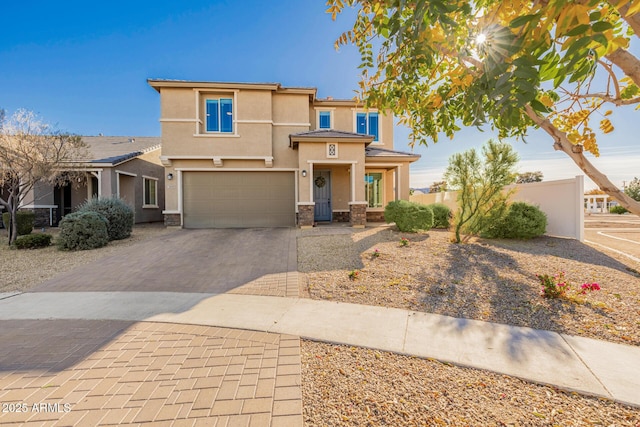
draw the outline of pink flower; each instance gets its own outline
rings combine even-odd
[[[581,287],[583,291],[582,293],[585,293],[586,290],[593,291],[599,290],[601,289],[599,285],[596,283],[585,283],[581,285]]]

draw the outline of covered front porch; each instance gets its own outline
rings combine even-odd
[[[333,130],[320,130],[291,135],[291,148],[298,151],[299,180],[297,209],[298,213],[298,225],[302,228],[312,227],[317,223],[338,221],[348,222],[354,227],[365,227],[367,203],[363,184],[365,169],[364,147],[372,141],[372,136]]]

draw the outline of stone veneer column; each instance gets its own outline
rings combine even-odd
[[[315,203],[306,203],[304,204],[298,204],[298,226],[301,228],[308,228],[313,227],[314,223],[314,219]]]
[[[357,228],[364,228],[366,224],[366,216],[367,202],[352,202],[348,205],[350,205],[350,222],[352,227]]]
[[[178,213],[173,213],[169,214],[164,214],[164,225],[167,227],[180,227],[181,225],[181,215]]]

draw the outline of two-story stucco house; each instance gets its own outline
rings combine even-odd
[[[317,99],[315,88],[286,88],[277,83],[230,83],[149,79],[149,84],[160,93],[162,139],[161,160],[165,167],[165,221],[167,225],[189,228],[298,226],[306,228],[323,221],[347,221],[356,227],[363,227],[367,221],[382,221],[384,207],[389,201],[409,198],[409,164],[419,159],[418,155],[393,150],[393,116],[374,110],[366,110],[351,100]]]

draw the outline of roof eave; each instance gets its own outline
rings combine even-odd
[[[405,161],[414,162],[420,159],[422,156],[415,154],[417,155],[404,155],[384,156],[380,155],[376,156],[369,156],[365,155],[365,160],[374,161]]]
[[[193,81],[179,80],[147,79],[149,85],[159,92],[163,87],[172,88],[214,89],[221,89],[225,90],[234,89],[245,89],[278,91],[278,93],[301,94],[309,95],[315,97],[317,89],[310,87],[284,87],[279,83],[254,83],[232,82]]]

